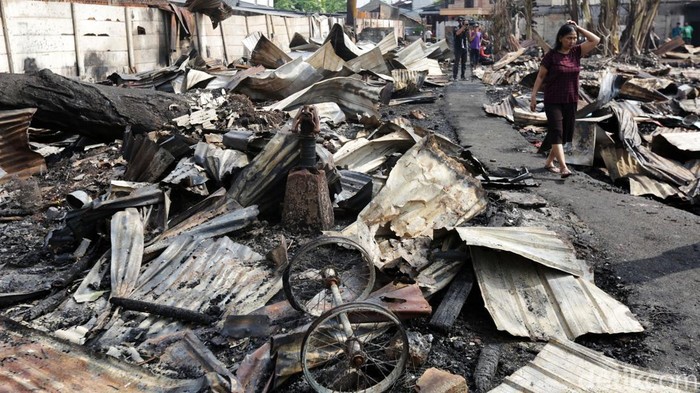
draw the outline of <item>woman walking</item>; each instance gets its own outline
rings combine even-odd
[[[531,96],[530,109],[535,112],[537,92],[544,86],[544,102],[548,131],[545,139],[552,145],[544,166],[548,171],[560,174],[561,178],[566,178],[572,174],[566,165],[563,144],[572,141],[575,124],[575,116],[577,108],[579,83],[580,59],[592,51],[601,39],[591,32],[577,25],[575,21],[569,20],[557,32],[555,47],[543,57]],[[579,45],[577,43],[579,33],[586,38],[585,42]],[[558,163],[558,168],[554,163],[555,159]]]

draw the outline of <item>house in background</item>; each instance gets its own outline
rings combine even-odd
[[[412,2],[403,0],[401,3],[402,7],[397,6],[396,4],[392,5],[379,0],[373,0],[358,9],[358,18],[365,19],[373,19],[398,20],[402,22],[404,27],[404,36],[414,36],[416,31],[422,31],[423,27],[423,22],[419,13],[407,6]]]

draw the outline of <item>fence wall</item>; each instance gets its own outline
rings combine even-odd
[[[24,73],[47,68],[60,75],[102,80],[114,72],[142,72],[168,66],[171,58],[175,58],[181,48],[176,46],[173,29],[179,28],[172,14],[155,8],[133,6],[129,7],[65,2],[50,2],[30,0],[0,0],[0,72]],[[328,33],[333,23],[343,23],[343,19],[316,16],[286,17],[269,15],[233,16],[225,20],[215,29],[207,15],[195,14],[196,28],[190,41],[204,57],[222,60],[226,64],[247,55],[242,42],[245,37],[259,31],[285,51],[289,51],[289,42],[297,32],[307,39],[313,34],[317,39]],[[394,27],[398,36],[403,36],[403,24],[399,21],[358,20],[358,31],[366,27]]]

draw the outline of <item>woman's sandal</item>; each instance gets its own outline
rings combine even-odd
[[[568,170],[564,172],[561,172],[561,178],[563,179],[568,177],[572,175],[572,172]]]
[[[560,169],[557,167],[553,165],[548,165],[550,166],[545,165],[544,168],[545,169],[550,172],[553,173],[560,173]]]

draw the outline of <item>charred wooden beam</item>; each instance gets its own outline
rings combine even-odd
[[[113,297],[109,299],[113,305],[122,307],[125,309],[133,311],[144,312],[174,319],[205,325],[210,325],[216,320],[214,317],[201,313],[177,307],[156,304],[144,301],[118,297]]]
[[[186,113],[189,105],[183,97],[173,94],[150,90],[136,89],[125,89],[109,86],[85,83],[54,74],[48,68],[33,74],[4,74],[0,81],[0,109],[38,108],[32,122],[33,126],[74,132],[98,140],[109,141],[121,138],[126,127],[130,124],[134,133],[142,133],[158,129],[173,118]]]
[[[465,264],[460,272],[450,285],[442,301],[433,315],[430,321],[431,326],[445,332],[449,331],[459,314],[471,290],[474,280],[471,264]]]

